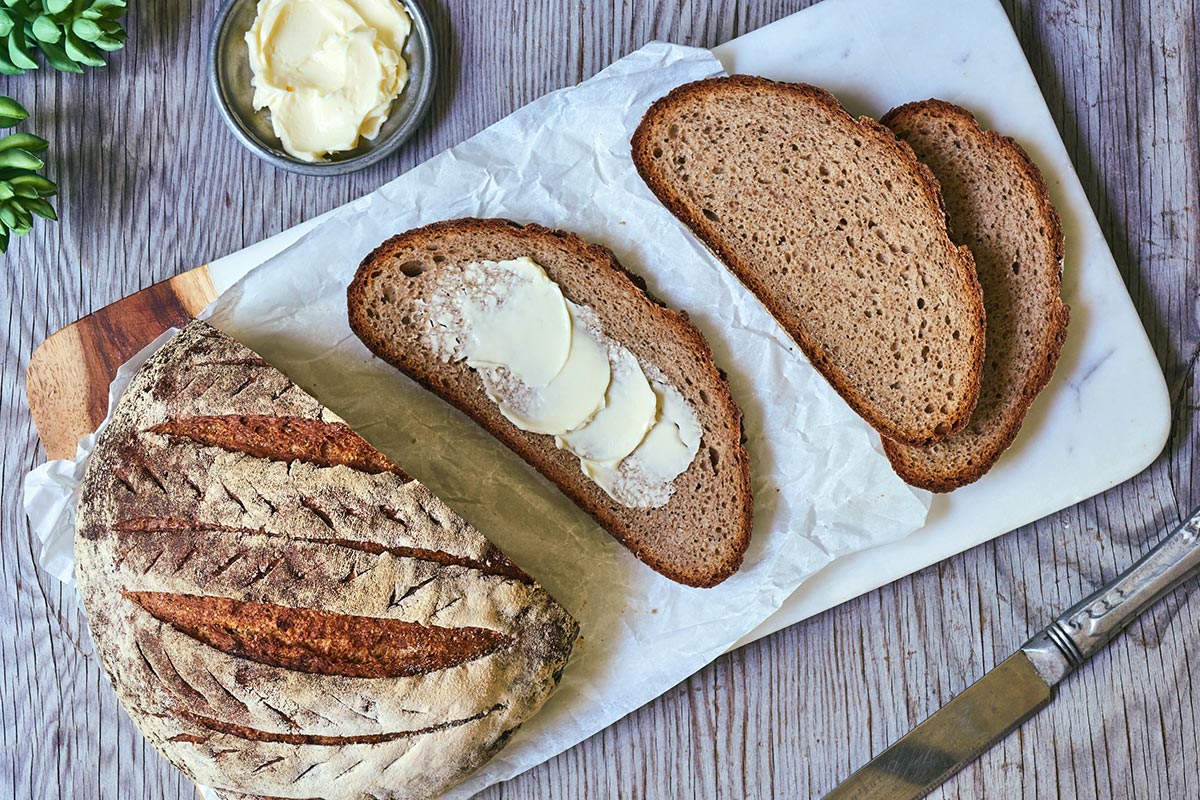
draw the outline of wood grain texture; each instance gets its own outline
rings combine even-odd
[[[181,327],[218,296],[205,266],[199,266],[122,298],[51,334],[31,355],[26,373],[26,392],[30,413],[48,458],[60,459],[74,457],[78,440],[98,427],[107,414],[109,387],[119,367],[170,327]]]
[[[1195,0],[1004,0],[1172,387],[1175,423],[1167,450],[1146,472],[1121,487],[732,653],[621,722],[548,763],[482,796],[489,798],[807,798],[822,793],[1012,651],[1031,632],[1126,565],[1200,499],[1195,364],[1200,355],[1200,83]],[[354,198],[549,90],[574,83],[653,38],[709,47],[808,5],[807,0],[646,2],[427,0],[447,61],[432,117],[398,158],[358,175],[329,180],[295,176],[261,165],[224,131],[201,75],[217,1],[132,3],[129,47],[107,69],[80,76],[37,75],[0,81],[0,89],[33,109],[32,128],[53,141],[48,168],[62,188],[59,225],[39,225],[3,259],[5,358],[0,397],[3,449],[0,629],[0,797],[193,798],[191,786],[140,740],[99,671],[73,598],[36,567],[36,550],[18,505],[22,474],[42,459],[25,402],[24,375],[33,348],[52,331],[114,300]],[[1200,603],[1193,583],[1175,594],[1066,683],[1052,707],[932,795],[936,798],[1188,798],[1200,796],[1200,685],[1187,665],[1200,657]],[[504,20],[522,35],[496,37],[496,20]]]

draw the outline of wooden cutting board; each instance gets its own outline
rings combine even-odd
[[[49,459],[74,458],[78,440],[96,429],[107,414],[109,387],[118,367],[170,327],[181,327],[218,296],[206,264],[202,265],[126,297],[78,320],[48,337],[32,354],[26,377],[26,389],[32,417]]]

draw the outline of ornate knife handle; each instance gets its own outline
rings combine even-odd
[[[1100,649],[1152,605],[1187,579],[1200,572],[1200,508],[1182,525],[1132,566],[1108,584],[1058,617],[1051,625],[1028,642],[1023,648],[1037,664],[1038,656],[1045,657],[1053,647],[1066,661],[1064,673],[1071,671]]]

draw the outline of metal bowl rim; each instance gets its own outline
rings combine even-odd
[[[418,37],[425,54],[422,77],[413,110],[394,133],[381,144],[366,153],[335,161],[305,162],[268,147],[249,131],[226,97],[220,74],[220,46],[226,35],[232,13],[240,4],[257,0],[227,0],[217,17],[209,47],[209,72],[210,86],[223,121],[241,144],[261,159],[276,167],[300,174],[315,176],[329,176],[349,174],[376,164],[395,153],[414,133],[427,115],[432,104],[438,66],[436,47],[421,0],[399,0],[412,19],[413,31],[409,35]],[[410,82],[406,90],[414,88]]]

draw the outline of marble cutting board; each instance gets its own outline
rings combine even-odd
[[[740,642],[747,643],[1096,494],[1137,474],[1155,458],[1166,442],[1170,424],[1169,402],[1163,375],[1055,125],[1005,13],[996,0],[828,0],[721,46],[713,51],[729,71],[817,84],[832,91],[852,113],[879,116],[896,104],[936,96],[973,110],[983,125],[1016,138],[1040,166],[1063,221],[1067,239],[1063,295],[1072,308],[1070,332],[1054,379],[1034,406],[1016,443],[989,474],[974,485],[934,498],[926,526],[905,540],[839,559],[805,583],[778,612]],[[296,240],[318,218],[207,265],[216,293],[225,290],[249,270]]]

